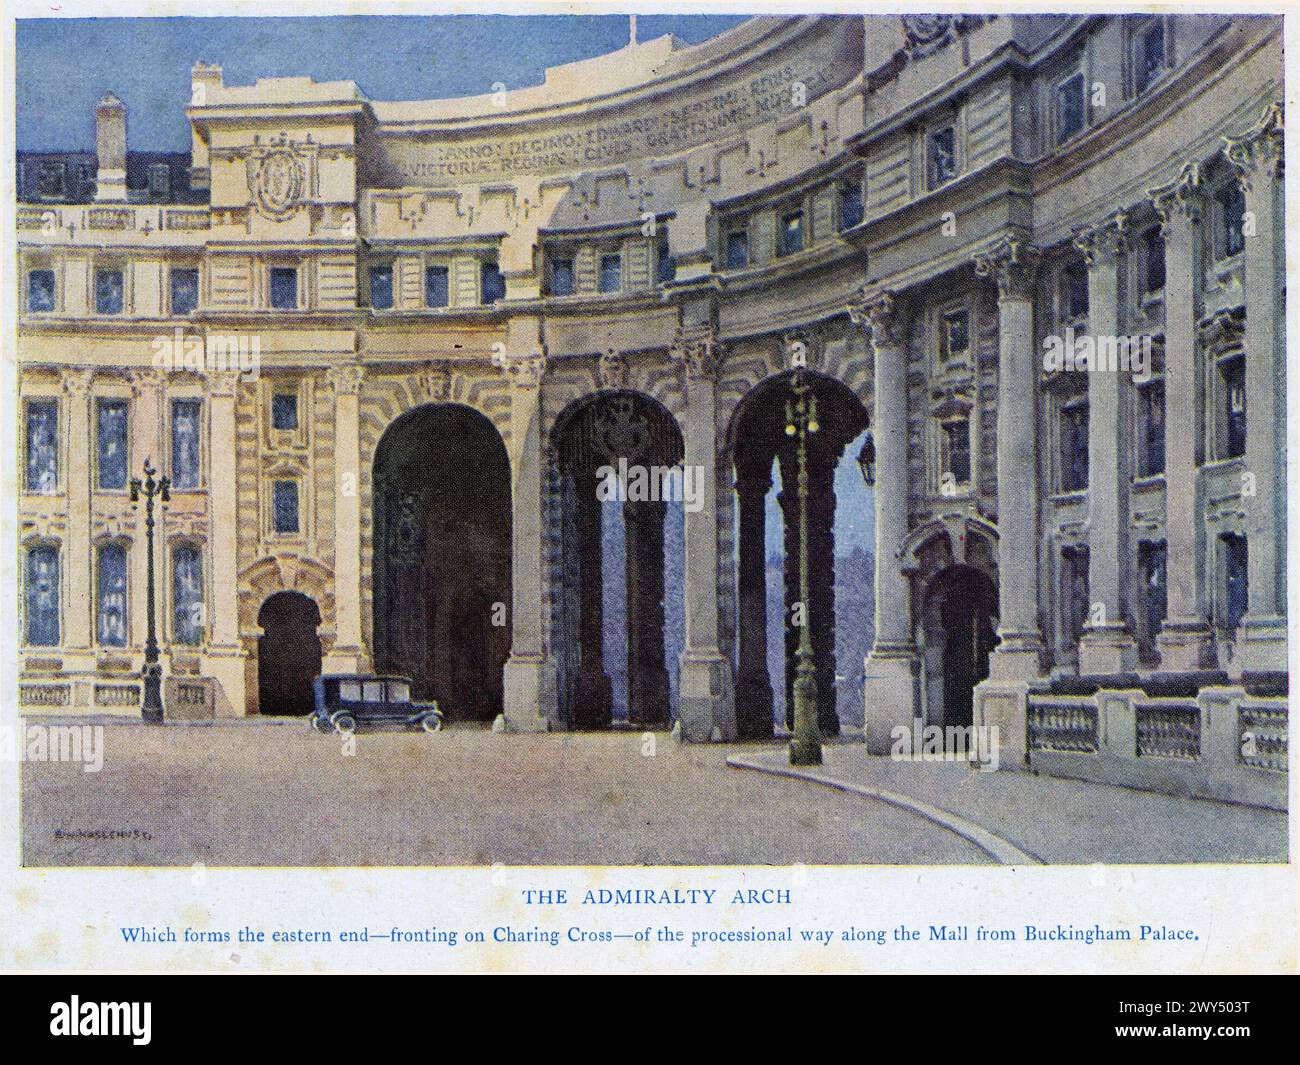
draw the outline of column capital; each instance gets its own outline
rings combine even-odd
[[[871,290],[865,286],[848,308],[850,319],[856,325],[870,325],[872,346],[878,348],[899,343],[899,317],[895,294],[890,290]]]
[[[349,363],[329,367],[326,371],[326,376],[337,395],[357,395],[364,379],[365,370],[361,365]]]
[[[1000,298],[1027,299],[1031,297],[1040,259],[1039,249],[1016,235],[1004,234],[985,249],[974,256],[973,264],[976,277],[993,277],[998,285]]]
[[[1167,233],[1170,223],[1180,217],[1192,223],[1200,222],[1202,209],[1201,176],[1199,163],[1189,162],[1182,166],[1177,177],[1170,182],[1147,190],[1147,196],[1161,221],[1162,231]]]
[[[710,325],[681,328],[675,337],[670,356],[685,367],[688,378],[712,380],[716,378],[720,352],[715,329]]]
[[[1270,178],[1275,177],[1283,164],[1284,106],[1281,101],[1275,101],[1266,107],[1261,117],[1252,127],[1239,137],[1223,136],[1223,152],[1236,173],[1238,181],[1244,191],[1249,191],[1254,177],[1261,174]]]
[[[133,395],[138,397],[147,391],[156,391],[164,388],[167,380],[167,373],[160,369],[142,369],[131,373],[129,380]]]
[[[1082,253],[1089,267],[1107,262],[1112,262],[1123,252],[1127,250],[1130,227],[1128,211],[1120,210],[1111,214],[1101,222],[1075,230],[1072,240],[1073,246]]]
[[[78,368],[63,371],[62,378],[62,387],[65,393],[74,398],[85,398],[90,392],[94,378],[94,370]]]
[[[211,396],[218,398],[234,397],[237,390],[240,374],[238,370],[209,371],[205,376],[207,390]]]
[[[547,366],[547,357],[544,351],[533,354],[503,357],[498,363],[499,368],[507,378],[511,390],[540,388]]]

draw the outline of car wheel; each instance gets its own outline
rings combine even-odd
[[[426,733],[434,733],[440,731],[443,725],[443,720],[440,714],[431,714],[422,719],[421,726]]]
[[[333,720],[333,724],[336,732],[346,735],[352,735],[356,730],[356,720],[351,714],[339,714]]]

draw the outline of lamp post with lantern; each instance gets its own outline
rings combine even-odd
[[[817,712],[815,672],[810,634],[808,607],[809,596],[808,537],[808,435],[818,433],[817,401],[802,369],[796,369],[792,385],[793,398],[786,401],[786,434],[797,439],[797,491],[799,522],[799,593],[801,610],[799,642],[796,657],[797,662],[793,687],[793,732],[790,744],[790,765],[817,765],[822,763],[822,746]]]
[[[130,482],[130,499],[134,510],[143,494],[145,502],[147,573],[146,584],[147,634],[142,675],[144,689],[142,711],[143,720],[160,724],[165,716],[161,690],[162,668],[160,663],[155,614],[155,599],[154,511],[155,499],[159,500],[160,508],[169,501],[170,479],[164,476],[155,480],[155,470],[147,458],[144,467],[144,479],[132,478]]]

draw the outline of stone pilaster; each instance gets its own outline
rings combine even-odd
[[[1128,537],[1131,442],[1131,414],[1129,373],[1118,366],[1100,366],[1088,373],[1089,415],[1089,620],[1080,644],[1079,670],[1081,674],[1119,674],[1131,671],[1137,664],[1137,648],[1131,629],[1124,591],[1130,566]],[[1103,350],[1118,351],[1113,342],[1120,337],[1120,260],[1127,250],[1127,217],[1121,211],[1101,224],[1076,234],[1075,245],[1083,252],[1089,268],[1089,330],[1099,358]]]
[[[239,636],[238,603],[237,511],[238,483],[236,404],[239,381],[238,371],[219,371],[208,374],[209,436],[207,482],[209,511],[209,549],[211,553],[211,620],[204,668],[220,683],[222,694],[218,698],[218,715],[244,715],[247,709],[245,655]]]
[[[1197,340],[1201,312],[1203,212],[1198,165],[1186,164],[1172,183],[1150,190],[1149,195],[1161,220],[1165,243],[1165,447],[1167,583],[1167,615],[1157,640],[1163,672],[1196,671],[1214,666],[1214,647],[1206,615],[1204,517],[1198,469],[1203,444],[1203,382]]]
[[[679,687],[679,721],[683,738],[694,741],[735,739],[736,726],[731,667],[719,649],[717,487],[716,454],[717,420],[716,378],[718,357],[716,337],[711,325],[681,329],[671,354],[684,365],[686,375],[685,464],[699,471],[703,497],[701,508],[684,513],[685,567],[685,645],[682,652]]]
[[[870,323],[874,363],[874,440],[876,449],[875,522],[875,631],[873,647],[865,662],[864,705],[864,736],[870,753],[887,754],[892,747],[891,731],[898,725],[910,729],[917,705],[918,658],[913,637],[907,583],[900,567],[902,546],[909,529],[907,361],[893,295],[884,292],[850,309],[853,321]]]
[[[1284,218],[1281,209],[1284,116],[1281,102],[1271,104],[1256,124],[1242,136],[1225,138],[1224,153],[1233,167],[1244,194],[1247,225],[1244,241],[1245,336],[1247,413],[1245,466],[1254,494],[1243,490],[1247,540],[1248,608],[1238,640],[1244,672],[1277,672],[1286,671],[1285,573],[1286,525],[1286,378],[1282,288],[1284,277]]]
[[[139,476],[145,462],[149,462],[157,469],[166,469],[165,448],[163,433],[166,376],[161,370],[143,370],[132,376],[133,409],[132,414],[132,465],[130,476]],[[144,590],[147,583],[147,549],[142,527],[133,534],[132,551],[131,645],[142,649],[146,641],[148,620]]]
[[[68,505],[68,530],[64,562],[66,568],[67,606],[63,630],[63,646],[72,654],[89,653],[91,648],[93,594],[90,538],[91,522],[91,491],[93,434],[90,400],[94,372],[88,370],[71,370],[64,374],[67,457],[66,486]]]
[[[512,649],[504,668],[504,724],[512,731],[545,731],[557,714],[555,669],[546,656],[543,632],[543,539],[545,527],[542,492],[543,460],[541,422],[541,386],[546,366],[545,354],[538,352],[510,358],[501,364],[510,384],[512,495]]]
[[[368,666],[362,627],[360,462],[359,394],[364,378],[364,367],[350,363],[330,368],[326,374],[334,392],[335,466],[334,505],[334,593],[336,632],[334,646],[326,667],[330,671],[344,672],[362,670]]]
[[[997,500],[999,543],[999,643],[990,660],[991,676],[1025,680],[1039,675],[1042,646],[1037,607],[1039,578],[1039,515],[1038,396],[1039,362],[1034,344],[1035,335],[1033,293],[1039,258],[1038,250],[1012,237],[1005,237],[974,261],[976,276],[993,277],[998,285],[999,343],[997,430]]]

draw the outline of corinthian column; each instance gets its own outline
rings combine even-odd
[[[679,722],[683,739],[703,742],[715,737],[730,741],[737,735],[730,664],[719,649],[718,570],[718,543],[716,499],[716,398],[717,342],[711,325],[682,328],[674,345],[673,356],[684,365],[686,375],[685,466],[701,479],[701,508],[684,512],[685,568],[685,644],[681,657],[679,697]]]
[[[364,669],[366,658],[362,626],[360,466],[359,393],[364,377],[364,369],[358,364],[346,364],[329,369],[326,373],[334,391],[335,467],[334,511],[334,585],[336,636],[329,669],[342,672]]]
[[[875,520],[875,629],[873,647],[865,662],[864,703],[864,736],[870,753],[887,754],[892,746],[892,731],[899,726],[910,728],[916,712],[918,663],[913,637],[907,581],[900,569],[901,551],[909,526],[907,359],[892,293],[884,292],[849,310],[854,322],[870,324],[874,363],[873,437],[876,449]]]
[[[545,731],[557,713],[555,671],[546,658],[543,631],[543,548],[544,522],[542,492],[541,386],[546,364],[544,353],[534,352],[507,358],[501,365],[509,380],[511,428],[510,458],[512,470],[512,642],[510,655],[504,667],[504,725],[511,731]]]
[[[1039,514],[1038,397],[1039,363],[1035,348],[1033,292],[1039,258],[1037,250],[1009,236],[975,259],[976,276],[994,277],[998,286],[999,332],[998,401],[996,422],[999,610],[999,643],[990,659],[992,677],[1025,682],[1039,675],[1042,644],[1037,605],[1039,582]]]
[[[1131,441],[1127,371],[1117,365],[1095,365],[1089,375],[1089,587],[1091,600],[1089,618],[1080,646],[1079,670],[1081,674],[1121,674],[1134,670],[1137,660],[1136,644],[1129,623],[1124,591],[1130,564],[1128,538]],[[1119,258],[1127,251],[1127,218],[1120,212],[1101,224],[1075,235],[1075,245],[1082,251],[1089,268],[1089,329],[1099,361],[1107,351],[1117,359],[1120,330]]]
[[[1284,220],[1281,207],[1284,120],[1282,103],[1270,104],[1256,125],[1239,138],[1225,138],[1224,152],[1233,167],[1245,196],[1244,283],[1246,309],[1244,347],[1246,354],[1247,436],[1242,501],[1246,515],[1248,607],[1239,639],[1244,672],[1282,672],[1286,670],[1285,573],[1286,522],[1285,349],[1281,287],[1284,276]]]
[[[1197,671],[1214,665],[1214,650],[1206,611],[1203,510],[1198,474],[1203,426],[1202,382],[1197,347],[1201,305],[1202,269],[1202,199],[1197,165],[1187,163],[1173,182],[1148,192],[1161,223],[1165,242],[1165,448],[1167,580],[1167,615],[1157,639],[1162,671]]]

